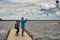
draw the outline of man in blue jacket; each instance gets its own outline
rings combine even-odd
[[[23,17],[22,17],[20,22],[21,22],[22,34],[22,36],[24,36],[23,33],[24,35],[25,25],[26,21],[27,23],[27,18],[25,21]]]

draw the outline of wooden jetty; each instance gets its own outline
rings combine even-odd
[[[16,36],[15,33],[16,33],[16,29],[12,28],[11,27],[8,33],[7,40],[33,40],[25,31],[24,34],[26,36],[21,36],[21,32],[22,30],[20,28],[19,36]]]

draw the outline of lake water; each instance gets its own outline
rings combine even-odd
[[[30,21],[27,23],[27,27],[26,27],[28,30],[29,31],[33,34],[35,38],[37,38],[41,40],[51,40],[58,39],[56,40],[60,39],[60,25],[57,23],[60,22],[60,21]]]
[[[34,38],[38,38],[40,40],[57,40],[55,39],[59,40],[60,38],[60,25],[57,23],[60,22],[60,21],[28,21],[26,25],[26,29],[34,35]],[[7,32],[10,27],[14,27],[15,21],[0,21],[0,40],[3,40],[6,36]]]

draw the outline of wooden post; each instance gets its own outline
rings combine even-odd
[[[30,32],[28,32],[28,35],[30,35]]]
[[[33,40],[33,35],[31,33],[31,37]]]

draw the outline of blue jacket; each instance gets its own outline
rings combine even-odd
[[[15,27],[19,27],[19,23],[17,21],[15,24]]]
[[[20,21],[21,23],[21,27],[24,28],[25,28],[25,23],[28,21],[26,20],[22,20]]]

